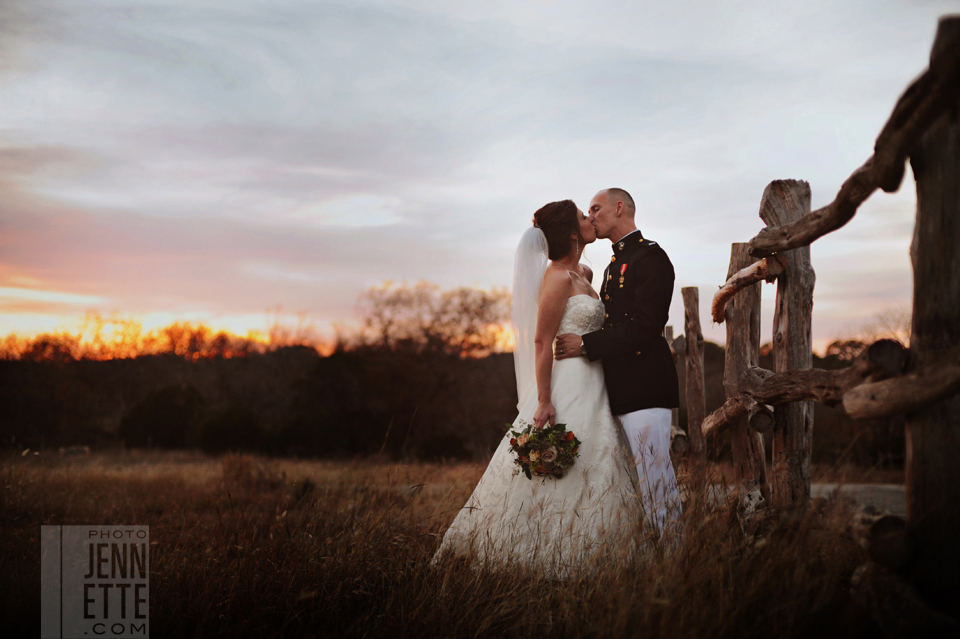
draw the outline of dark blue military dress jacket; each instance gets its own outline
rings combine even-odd
[[[602,329],[582,336],[589,361],[601,360],[604,371],[611,409],[615,416],[647,408],[673,408],[679,406],[678,378],[671,352],[663,333],[668,317],[675,277],[673,266],[664,250],[655,242],[643,238],[637,230],[613,245],[614,254],[603,276],[601,296],[605,306],[605,320]]]

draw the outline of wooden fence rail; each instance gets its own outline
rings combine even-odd
[[[829,204],[790,224],[774,228],[766,228],[749,242],[749,254],[760,259],[787,250],[809,245],[818,238],[842,227],[853,218],[859,206],[878,188],[888,192],[894,192],[899,189],[905,170],[905,161],[925,133],[935,121],[954,107],[960,94],[960,28],[954,23],[957,17],[947,17],[941,20],[933,49],[929,68],[908,87],[896,104],[890,117],[876,140],[874,154],[844,182],[835,199]]]
[[[813,420],[811,401],[842,406],[854,419],[868,419],[906,413],[906,478],[909,533],[915,541],[910,577],[925,599],[941,610],[960,617],[960,544],[955,543],[960,522],[960,345],[960,16],[941,17],[927,70],[910,85],[898,101],[876,141],[874,154],[844,182],[833,203],[810,213],[810,191],[808,183],[793,180],[773,181],[764,191],[759,214],[767,226],[747,244],[733,244],[728,279],[713,298],[711,316],[727,325],[724,385],[728,397],[722,406],[701,420],[697,380],[702,380],[702,350],[696,346],[699,330],[697,289],[683,289],[685,310],[688,431],[693,450],[700,451],[703,439],[729,429],[733,460],[742,485],[757,484],[768,497],[761,432],[772,428],[771,498],[778,504],[797,504],[809,499]],[[818,238],[845,225],[876,188],[892,193],[900,187],[909,156],[917,183],[917,219],[911,252],[914,274],[913,324],[909,352],[900,343],[882,339],[868,347],[848,369],[839,371],[812,370],[811,320],[814,277],[808,246]],[[758,368],[760,281],[777,281],[773,342],[774,371]]]

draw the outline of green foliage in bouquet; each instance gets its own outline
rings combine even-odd
[[[554,424],[538,429],[520,419],[517,424],[518,430],[512,430],[513,424],[507,424],[512,436],[510,442],[511,448],[515,455],[514,462],[518,467],[513,471],[517,474],[522,471],[527,478],[531,480],[535,474],[544,481],[549,477],[561,479],[579,455],[578,450],[581,442],[572,431],[566,431],[566,424]]]

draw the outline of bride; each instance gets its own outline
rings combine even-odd
[[[605,308],[590,284],[591,273],[578,262],[585,246],[597,239],[593,226],[571,200],[549,203],[535,213],[533,226],[523,234],[515,258],[512,317],[515,342],[514,353],[519,402],[514,429],[562,423],[582,441],[577,460],[562,479],[531,480],[515,471],[509,433],[502,439],[478,485],[445,534],[433,561],[447,553],[472,556],[481,562],[517,562],[560,575],[591,560],[628,552],[627,539],[642,521],[643,512],[637,489],[637,472],[620,426],[610,412],[601,364],[581,357],[554,361],[552,343],[559,333],[583,334],[602,328]]]

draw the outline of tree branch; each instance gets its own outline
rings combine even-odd
[[[742,416],[750,414],[752,427],[760,432],[765,427],[769,409],[763,409],[763,405],[773,405],[797,401],[814,400],[830,407],[845,402],[845,395],[856,387],[868,382],[874,382],[899,375],[906,364],[906,351],[900,343],[893,340],[883,339],[869,346],[848,368],[839,370],[803,369],[776,373],[757,367],[750,367],[742,375],[737,384],[738,394],[730,398],[704,421],[703,430],[705,436],[718,433]],[[890,382],[899,383],[904,377],[897,377]]]
[[[849,391],[843,397],[844,408],[850,417],[856,420],[884,418],[891,415],[912,412],[960,391],[960,348],[954,348],[938,359],[922,366],[915,371],[900,377],[864,384]]]
[[[891,193],[898,189],[904,175],[906,158],[926,130],[957,98],[960,84],[960,30],[953,29],[947,42],[941,43],[932,55],[929,68],[909,86],[898,101],[890,117],[876,140],[874,154],[844,182],[834,201],[791,224],[763,229],[748,243],[748,254],[758,258],[806,245],[843,226],[852,219],[860,205],[878,188]]]
[[[771,256],[742,269],[727,280],[714,296],[711,307],[711,314],[714,322],[719,324],[724,322],[726,304],[737,292],[759,281],[773,282],[779,274],[783,272],[785,266],[782,260],[777,256]]]

